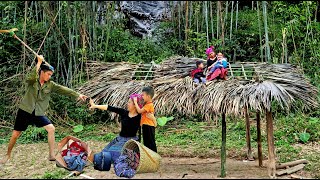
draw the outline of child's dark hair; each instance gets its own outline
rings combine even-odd
[[[146,88],[145,86],[142,90],[142,92],[144,92],[152,98],[153,98],[154,94],[154,89],[152,87],[148,86]]]
[[[201,61],[196,61],[196,67],[198,68],[200,64],[204,63]]]

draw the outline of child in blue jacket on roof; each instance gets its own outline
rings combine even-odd
[[[217,61],[214,63],[212,68],[210,69],[209,74],[213,73],[216,69],[221,68],[227,68],[227,64],[228,64],[227,60],[220,51],[217,55]]]

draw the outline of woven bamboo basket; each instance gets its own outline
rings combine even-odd
[[[157,172],[160,166],[160,164],[161,156],[157,153],[153,151],[137,141],[131,139],[125,143],[122,149],[122,153],[123,153],[125,148],[130,149],[137,153],[140,153],[140,157],[139,164],[136,170],[136,173],[148,173]]]

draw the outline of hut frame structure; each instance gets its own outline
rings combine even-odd
[[[111,104],[115,106],[124,107],[126,102],[123,100],[133,93],[141,92],[142,87],[148,85],[153,87],[156,93],[153,101],[158,115],[173,114],[171,113],[178,112],[187,116],[195,114],[201,114],[204,119],[209,120],[215,115],[221,114],[222,131],[221,156],[221,177],[226,177],[226,116],[231,115],[245,117],[246,127],[247,155],[248,159],[252,158],[252,154],[250,138],[250,126],[248,112],[255,111],[256,117],[258,154],[259,166],[263,166],[262,148],[261,141],[261,114],[265,112],[268,150],[268,161],[267,166],[269,178],[276,178],[276,167],[274,139],[273,131],[272,102],[275,101],[283,109],[289,110],[292,106],[298,102],[302,102],[302,108],[312,109],[318,107],[317,96],[318,91],[316,87],[312,86],[299,67],[289,64],[245,63],[238,63],[229,65],[228,80],[215,80],[211,81],[206,85],[196,85],[189,75],[192,69],[195,68],[195,60],[207,61],[197,58],[191,58],[175,56],[159,64],[152,63],[148,65],[123,62],[106,63],[96,62],[88,62],[88,70],[91,80],[79,88],[80,92],[87,94],[97,102]],[[110,114],[111,118],[116,118],[116,114]],[[147,73],[147,75],[141,75],[141,73]],[[173,96],[178,93],[181,96]]]

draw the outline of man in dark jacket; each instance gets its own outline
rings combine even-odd
[[[37,59],[38,60],[36,65],[26,77],[26,92],[19,106],[17,114],[13,132],[8,145],[7,153],[4,158],[0,159],[0,164],[4,164],[9,160],[11,156],[11,152],[17,140],[23,131],[27,129],[28,125],[33,125],[45,128],[48,133],[49,155],[49,160],[54,162],[55,158],[54,148],[55,142],[55,128],[49,119],[44,115],[49,105],[50,97],[52,93],[56,93],[67,96],[71,97],[75,100],[80,99],[84,102],[87,96],[78,93],[73,90],[55,83],[56,82],[51,81],[50,79],[55,69],[50,65],[46,63],[43,63],[43,56],[38,56]]]

